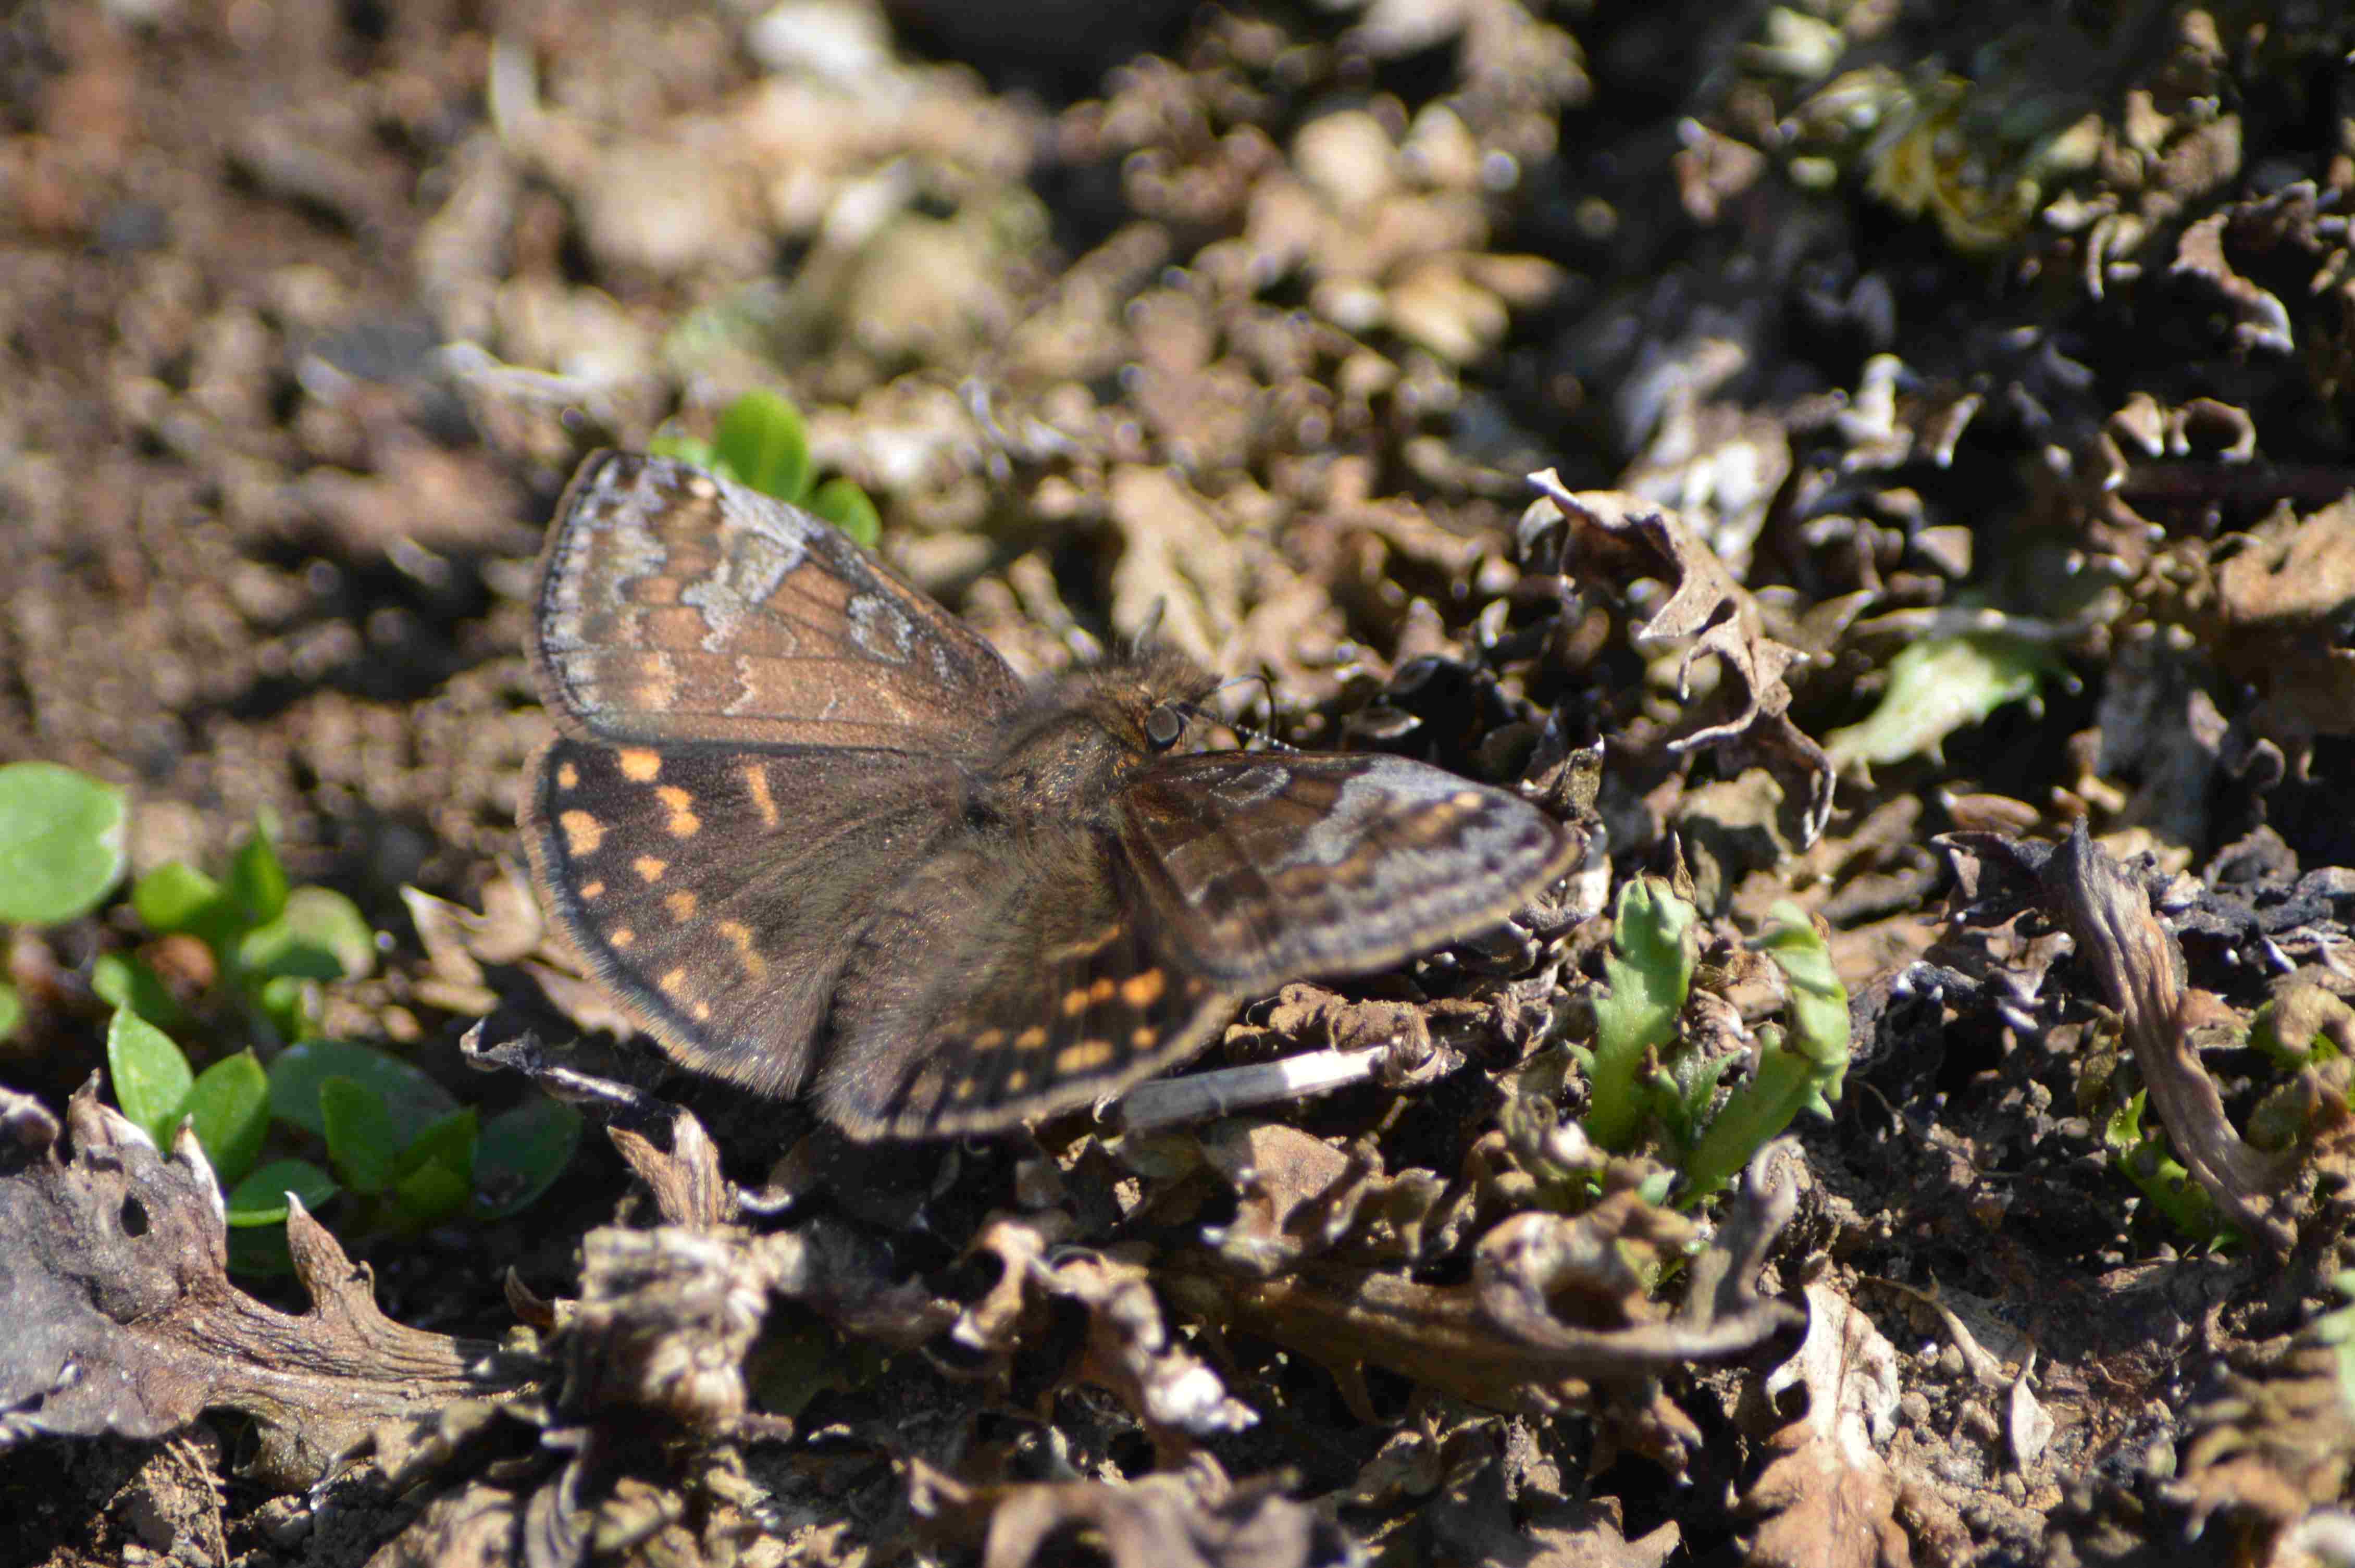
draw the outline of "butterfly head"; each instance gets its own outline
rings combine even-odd
[[[1181,750],[1216,683],[1180,654],[1160,649],[1072,672],[1039,691],[1023,716],[1008,726],[1001,750],[985,769],[984,805],[989,815],[1023,815],[1044,806],[1065,809],[1109,800],[1112,789],[1132,770],[1156,757]]]

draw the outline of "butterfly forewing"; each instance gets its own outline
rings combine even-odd
[[[1197,1051],[1231,1010],[1235,997],[1176,960],[1134,888],[1117,845],[1082,828],[972,840],[936,857],[890,891],[868,925],[839,986],[834,1048],[817,1087],[826,1115],[854,1133],[910,1135],[987,1131],[1095,1100]]]
[[[1496,924],[1567,869],[1580,843],[1573,834],[1514,795],[1409,760],[1372,754],[1209,753],[1158,761],[1133,776],[1118,800],[1123,838],[1172,943],[1188,964],[1226,988],[1243,995],[1306,975],[1337,976],[1371,971]]]
[[[564,496],[543,555],[533,650],[543,697],[569,734],[625,743],[684,741],[867,747],[961,752],[981,746],[1023,695],[1018,679],[988,645],[826,522],[783,502],[668,459],[607,452],[588,458]]]
[[[716,747],[612,747],[559,738],[542,753],[523,821],[527,847],[551,910],[598,976],[684,1064],[773,1093],[793,1093],[807,1081],[820,1029],[860,923],[922,859],[954,810],[954,771],[937,760],[902,752],[864,751],[768,752]]]

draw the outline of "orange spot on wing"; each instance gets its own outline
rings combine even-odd
[[[687,789],[667,785],[657,789],[656,794],[668,812],[667,831],[674,837],[683,838],[693,837],[700,830],[700,819],[692,809],[693,796]]]
[[[601,846],[604,834],[604,825],[589,812],[574,809],[561,813],[557,821],[565,837],[568,851],[575,859],[595,854]]]

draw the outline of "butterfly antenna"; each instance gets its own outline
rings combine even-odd
[[[1261,688],[1264,703],[1268,712],[1268,722],[1272,727],[1273,704],[1272,682],[1264,673],[1252,673],[1232,677],[1219,684],[1209,695],[1213,697],[1231,688],[1255,684]],[[1256,740],[1270,749],[1287,752],[1295,749],[1275,739],[1270,731],[1235,722],[1231,725],[1248,741]]]

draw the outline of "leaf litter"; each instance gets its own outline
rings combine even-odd
[[[25,1323],[0,1410],[11,1561],[384,1561],[1473,1563],[2342,1561],[2346,1549],[2350,837],[2349,266],[2341,21],[2203,9],[1572,13],[1501,0],[1192,11],[942,62],[921,7],[810,0],[763,16],[555,9],[402,20],[355,48],[330,23],[258,59],[225,13],[34,6],[21,25],[10,207],[11,357],[0,759],[60,761],[135,786],[133,870],[218,848],[267,805],[304,880],[335,887],[401,940],[379,976],[325,984],[339,1029],[439,1049],[490,1013],[484,1060],[591,1109],[611,1131],[538,1246],[379,1242],[363,1264],[302,1217],[304,1307],[224,1275],[202,1162],[145,1143],[79,1088],[103,1050],[89,963],[137,939],[108,917],[11,936],[10,1148],[0,1183]],[[1073,1116],[1017,1144],[887,1156],[658,1072],[514,898],[513,793],[542,722],[520,657],[538,523],[581,448],[715,415],[754,384],[800,402],[816,461],[879,500],[892,559],[1034,671],[1158,624],[1265,697],[1231,718],[1292,744],[1390,749],[1527,791],[1590,836],[1580,880],[1493,937],[1342,991],[1301,986],[1245,1010],[1205,1072],[1331,1052],[1364,1068],[1310,1098],[1132,1126]],[[1764,932],[1816,931],[1849,1018],[1845,1082],[1710,1202],[1681,1203],[1679,1106],[1732,1107],[1830,992],[1765,960]],[[1650,1107],[1623,1136],[1577,1061],[1617,1005],[1616,893],[1644,876],[1691,907],[1689,989],[1629,1066]],[[226,129],[208,164],[157,105],[185,99]]]

